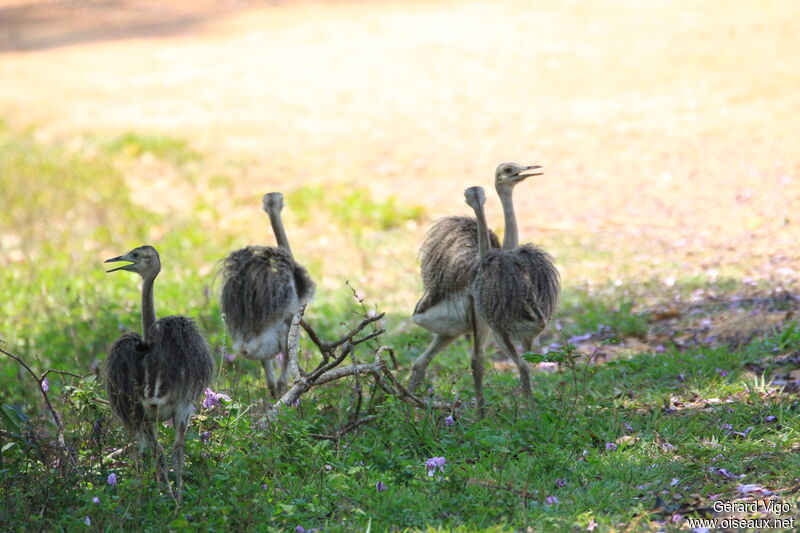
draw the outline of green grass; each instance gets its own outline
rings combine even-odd
[[[0,530],[199,530],[211,531],[321,529],[328,531],[399,530],[574,531],[598,522],[600,530],[677,528],[672,516],[707,516],[712,496],[736,499],[740,483],[759,483],[796,505],[793,491],[800,477],[798,404],[793,396],[768,387],[765,378],[778,364],[774,356],[800,350],[800,327],[790,323],[735,350],[711,345],[634,354],[588,367],[563,346],[545,356],[563,363],[556,372],[534,372],[535,408],[528,407],[519,396],[517,375],[486,364],[487,419],[479,420],[470,402],[473,392],[466,338],[455,342],[430,365],[425,395],[447,401],[458,395],[465,403],[451,413],[418,410],[365,385],[364,411],[377,419],[335,442],[314,437],[332,433],[350,419],[351,382],[341,382],[315,390],[268,427],[262,424],[266,395],[261,366],[251,361],[221,362],[227,340],[219,313],[214,276],[218,259],[238,242],[236,237],[183,214],[164,218],[133,202],[121,170],[131,154],[117,149],[72,151],[35,142],[31,134],[0,126],[0,182],[8,185],[0,199],[4,254],[0,271],[0,336],[3,349],[20,355],[38,373],[50,368],[88,375],[82,378],[50,374],[48,395],[63,419],[65,440],[75,458],[72,465],[54,447],[55,428],[36,383],[6,356],[0,356],[0,381],[3,403],[0,448]],[[156,484],[146,464],[137,471],[133,452],[103,460],[128,439],[100,400],[106,396],[93,371],[104,358],[108,344],[123,331],[139,329],[138,282],[130,273],[104,274],[102,260],[149,241],[161,249],[165,270],[155,286],[158,314],[185,313],[198,320],[221,364],[214,388],[232,396],[232,402],[196,414],[188,436],[185,502],[179,507]],[[589,290],[566,284],[559,318],[564,336],[598,331],[604,337],[644,337],[648,331],[645,304],[709,286],[697,280],[679,280],[668,297],[662,285],[648,282]],[[389,200],[375,201],[363,190],[305,188],[287,197],[301,222],[323,208],[343,227],[397,228],[423,214]],[[306,316],[324,338],[334,338],[359,321],[362,310],[342,280],[339,291],[320,291]],[[412,360],[423,350],[430,336],[396,313],[382,320],[388,332],[379,341],[397,349],[403,380]],[[172,151],[186,149],[178,140],[126,135],[169,166],[183,163]],[[445,471],[428,477],[424,462],[433,457],[446,457]],[[369,359],[378,342],[358,347],[358,358]],[[315,355],[303,339],[303,362],[310,365]],[[161,442],[171,443],[173,429],[162,427]],[[217,187],[225,191],[226,176],[213,176]],[[162,227],[159,238],[150,239],[153,223]],[[105,481],[112,472],[119,480],[114,488]],[[330,198],[346,207],[339,215]],[[564,339],[549,332],[550,340],[562,344]]]
[[[359,235],[366,230],[388,230],[400,227],[407,221],[419,221],[424,213],[423,207],[413,205],[409,206],[400,204],[393,196],[381,201],[374,200],[367,189],[341,186],[306,185],[298,188],[287,195],[287,200],[300,223],[305,223],[319,215],[320,210],[327,211],[340,228],[357,231]]]
[[[200,155],[190,147],[187,141],[164,135],[144,135],[132,132],[128,132],[121,135],[102,141],[101,145],[108,152],[114,154],[122,154],[128,157],[139,157],[148,154],[156,158],[172,162],[179,165],[200,159]]]

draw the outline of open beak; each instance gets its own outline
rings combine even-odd
[[[112,258],[106,260],[105,263],[112,263],[124,261],[131,262],[128,264],[111,269],[106,271],[108,273],[120,270],[130,270],[134,263],[129,259],[128,260],[127,255],[125,255]]]
[[[526,174],[522,173],[529,170],[537,170],[543,168],[537,164],[532,166],[528,166],[523,168],[517,175],[513,177],[514,183],[517,183],[529,177],[538,176],[543,175],[543,172],[534,172]]]

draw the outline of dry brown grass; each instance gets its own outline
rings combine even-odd
[[[0,46],[0,112],[17,124],[40,123],[42,135],[65,139],[84,132],[163,132],[186,137],[210,158],[207,166],[232,175],[233,187],[213,199],[227,216],[223,229],[241,234],[243,243],[263,238],[258,197],[267,189],[289,190],[307,183],[349,183],[369,186],[379,198],[389,195],[427,206],[430,216],[466,212],[461,190],[475,183],[490,187],[494,166],[503,159],[543,164],[547,175],[518,189],[522,237],[544,242],[558,254],[566,282],[702,272],[713,267],[722,275],[755,276],[797,265],[796,228],[800,186],[800,34],[796,30],[800,4],[792,0],[767,2],[606,0],[591,2],[293,2],[228,4],[67,2],[0,8]],[[393,238],[370,259],[353,260],[351,240],[322,221],[291,233],[306,240],[297,250],[324,263],[332,287],[345,275],[365,287],[394,289],[387,299],[400,306],[412,305],[416,292],[414,255],[424,228],[410,225],[406,236]],[[212,194],[164,173],[135,170],[188,194]],[[499,203],[490,199],[491,220],[499,225]]]

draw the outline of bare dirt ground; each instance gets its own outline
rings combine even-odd
[[[233,197],[249,202],[268,189],[289,190],[306,183],[354,183],[368,186],[380,197],[391,195],[427,207],[431,216],[466,212],[461,191],[473,183],[490,187],[496,163],[507,160],[544,164],[546,175],[517,189],[522,237],[551,243],[565,278],[607,281],[622,274],[645,279],[660,263],[682,275],[712,271],[722,276],[795,279],[798,262],[797,228],[800,203],[800,51],[800,3],[792,1],[748,2],[671,0],[656,3],[622,0],[588,2],[349,2],[10,1],[0,0],[0,113],[16,125],[36,124],[44,138],[66,139],[84,133],[162,132],[187,138],[215,164],[237,174]],[[559,247],[602,251],[603,262]],[[410,227],[409,247],[420,239],[424,227]],[[499,223],[499,203],[490,198],[491,221]],[[261,226],[242,230],[249,239],[264,232]],[[181,195],[192,193],[186,184],[174,184]]]

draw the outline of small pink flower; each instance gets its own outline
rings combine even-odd
[[[675,523],[676,523],[680,522],[683,518],[684,517],[680,514],[676,514],[678,513],[674,514],[670,517],[670,522]]]

